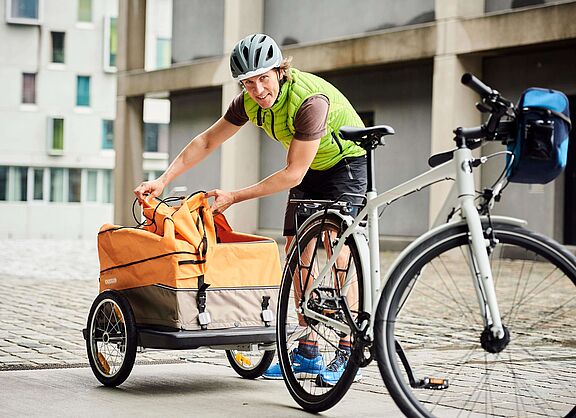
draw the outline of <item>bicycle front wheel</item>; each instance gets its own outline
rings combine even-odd
[[[390,277],[378,306],[375,335],[380,370],[389,392],[401,410],[409,417],[484,416],[524,417],[529,416],[561,417],[571,416],[576,400],[576,259],[554,241],[520,227],[503,224],[493,224],[498,243],[490,255],[497,299],[503,323],[509,333],[509,343],[499,344],[491,339],[486,327],[487,323],[477,296],[475,269],[470,260],[468,229],[465,225],[455,226],[433,236],[409,253]]]
[[[331,326],[302,314],[302,305],[339,323],[346,323],[344,302],[354,320],[362,310],[363,280],[359,253],[354,241],[349,240],[337,257],[337,263],[313,291],[309,300],[303,302],[301,298],[329,260],[343,229],[343,220],[335,214],[329,214],[324,218],[320,217],[310,223],[300,235],[299,240],[288,255],[283,274],[278,311],[277,342],[281,368],[288,390],[297,403],[307,411],[318,412],[331,408],[342,398],[354,380],[359,379],[358,366],[355,361],[350,361],[350,351],[342,350],[343,346],[355,344],[354,337],[335,329]],[[304,353],[302,344],[310,348]]]

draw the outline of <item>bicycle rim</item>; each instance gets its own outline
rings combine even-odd
[[[358,368],[354,361],[348,361],[339,379],[327,383],[318,377],[319,371],[314,368],[303,370],[295,357],[301,339],[316,341],[322,365],[325,369],[335,358],[342,335],[328,326],[298,314],[298,307],[300,299],[309,271],[314,275],[318,274],[326,264],[336,243],[336,238],[340,235],[342,220],[336,216],[329,216],[323,222],[319,219],[311,224],[300,236],[299,245],[295,245],[288,257],[284,270],[280,296],[277,334],[279,358],[285,382],[291,395],[305,410],[313,412],[323,411],[332,407],[342,398],[356,377]],[[341,322],[345,321],[342,307],[335,298],[344,295],[354,319],[361,310],[362,293],[362,275],[358,251],[352,240],[345,247],[338,263],[338,272],[333,268],[320,285],[322,289],[309,302],[309,306],[315,305],[315,311],[321,311],[328,316]],[[349,336],[342,339],[350,338],[353,345],[355,340]],[[297,267],[300,259],[302,263],[302,268]],[[319,300],[325,298],[323,304]]]
[[[383,356],[379,366],[389,390],[398,405],[407,416],[530,416],[561,417],[569,415],[576,402],[576,265],[574,257],[562,250],[556,243],[521,228],[505,225],[495,225],[496,238],[500,241],[490,256],[497,298],[503,322],[510,334],[510,343],[499,352],[490,353],[481,346],[481,335],[485,326],[477,299],[468,258],[468,236],[465,227],[455,227],[422,244],[392,276],[384,292],[387,300],[379,313],[376,332],[379,353]],[[429,383],[430,388],[414,388],[409,384],[406,369],[395,346],[399,343],[417,382],[426,378],[447,380],[449,386],[444,389]]]

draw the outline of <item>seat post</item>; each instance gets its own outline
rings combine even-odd
[[[375,159],[375,149],[371,147],[365,151],[367,151],[367,192],[376,192],[375,183],[375,169],[374,165]]]

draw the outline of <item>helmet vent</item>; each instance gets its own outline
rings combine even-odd
[[[260,57],[262,50],[260,49],[258,49],[255,54],[255,64],[259,63]]]
[[[273,58],[274,54],[274,50],[272,46],[271,45],[268,49],[268,51],[267,55],[266,60],[269,60]]]
[[[237,69],[241,69],[242,67],[242,66],[237,57],[235,56],[233,56],[232,59],[234,64],[236,68]]]

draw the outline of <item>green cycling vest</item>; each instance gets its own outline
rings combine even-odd
[[[343,94],[328,82],[317,76],[291,68],[292,80],[284,82],[276,102],[270,109],[263,109],[244,91],[244,107],[249,120],[254,124],[262,128],[270,137],[275,139],[288,149],[295,133],[294,118],[303,102],[311,96],[321,94],[327,97],[329,101],[329,108],[326,126],[326,134],[321,138],[319,148],[310,168],[314,170],[327,170],[346,157],[357,157],[365,154],[365,150],[351,141],[341,139],[338,134],[340,126],[364,127],[364,124],[352,106]]]

